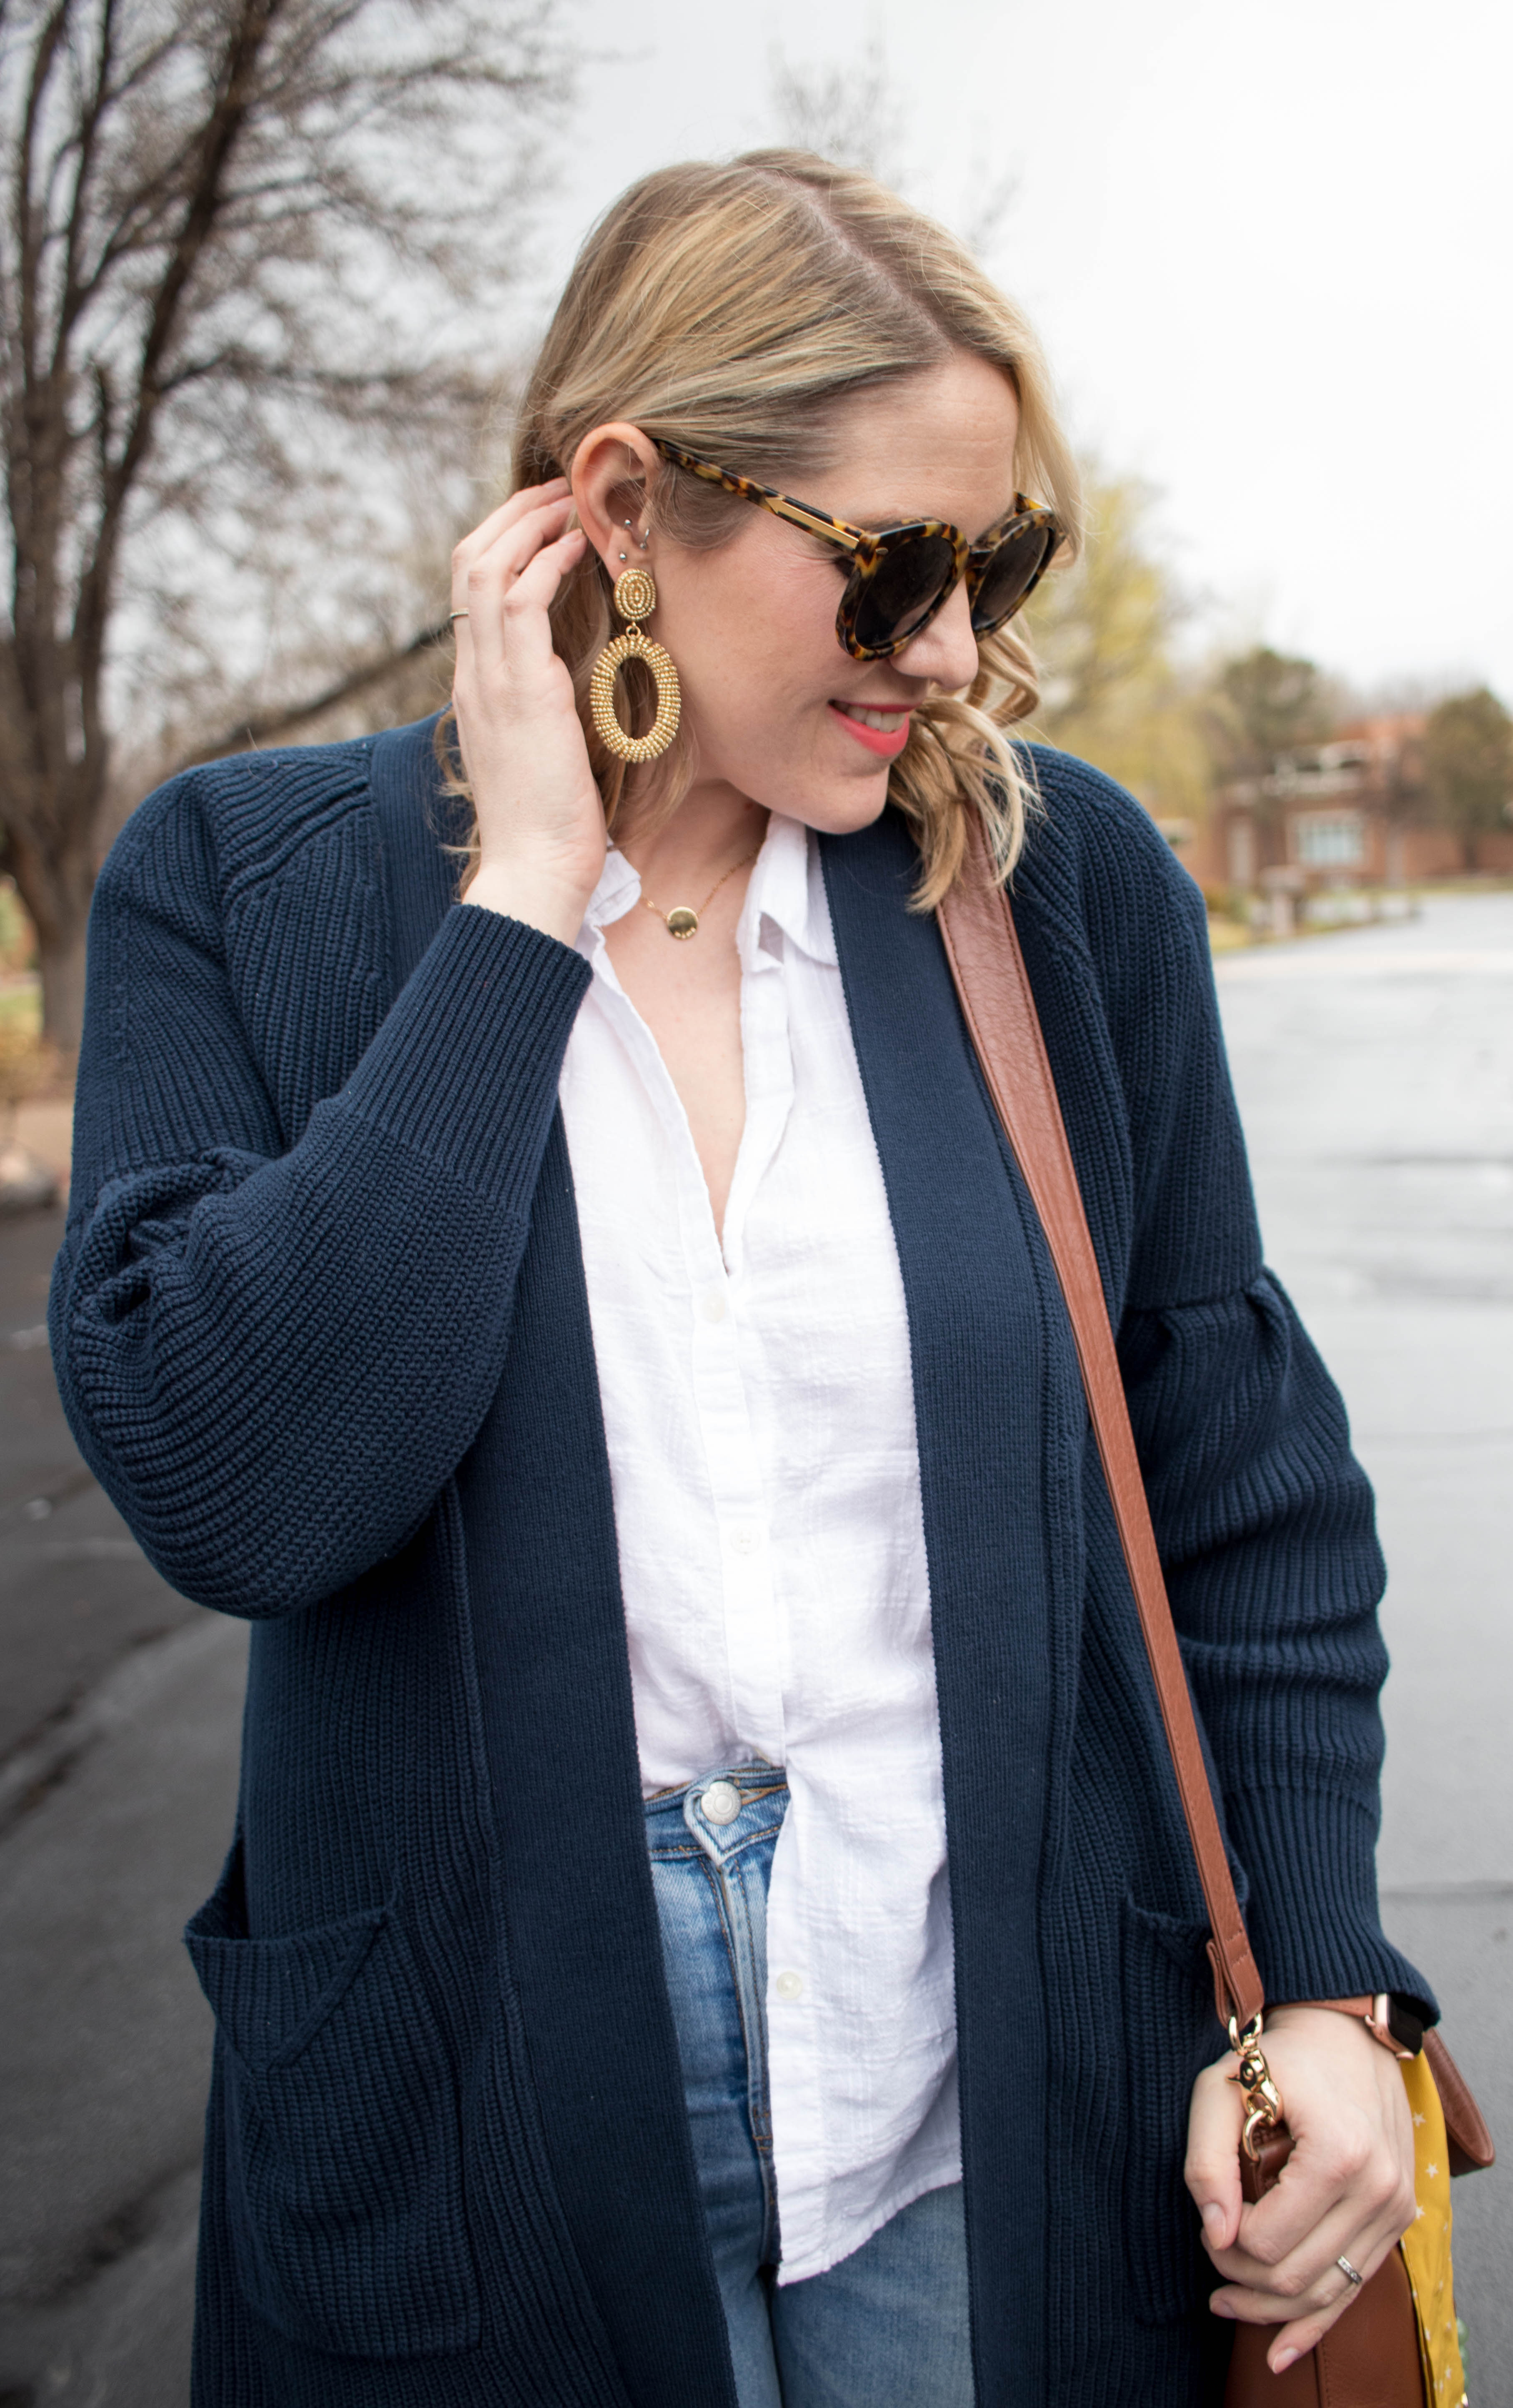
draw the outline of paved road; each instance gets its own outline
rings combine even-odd
[[[185,1602],[155,1576],[76,1454],[61,1415],[41,1325],[62,1216],[46,1212],[0,1226],[0,2408],[179,2408],[186,2399],[193,2236],[210,2021],[178,1937],[186,1914],[212,1885],[233,1815],[245,1639],[242,1627]]]
[[[1393,1578],[1386,1615],[1393,1656],[1382,1875],[1388,1925],[1439,1986],[1453,2043],[1513,2154],[1513,1753],[1506,1740],[1513,1678],[1513,896],[1434,902],[1419,922],[1232,957],[1220,968],[1226,1027],[1254,1155],[1269,1250],[1345,1387],[1360,1449],[1377,1484]],[[212,1884],[232,1816],[244,1633],[177,1598],[150,1571],[72,1451],[38,1340],[56,1216],[0,1226],[0,1637],[7,1676],[0,1713],[0,1927],[7,1935],[0,2044],[0,2408],[183,2408],[207,2014],[178,1941],[181,1921]],[[1457,2185],[1457,2254],[1478,2408],[1513,2401],[1513,2185],[1503,2172]]]

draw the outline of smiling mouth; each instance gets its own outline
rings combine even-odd
[[[880,707],[831,701],[829,707],[848,732],[873,752],[891,758],[902,752],[908,739],[910,710],[907,706]]]

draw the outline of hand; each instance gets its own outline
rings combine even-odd
[[[515,494],[458,545],[452,560],[452,608],[469,614],[454,622],[457,644],[453,695],[460,749],[475,800],[481,856],[464,900],[507,913],[571,943],[602,870],[607,844],[605,822],[566,666],[554,650],[548,611],[564,576],[580,562],[588,538],[568,523],[573,500],[565,479]]]
[[[1263,2047],[1295,2144],[1277,2186],[1257,2204],[1242,2203],[1237,2154],[1244,2110],[1238,2089],[1227,2077],[1232,2057],[1206,2069],[1193,2088],[1184,2179],[1203,2215],[1205,2246],[1226,2286],[1212,2296],[1212,2312],[1240,2321],[1282,2326],[1266,2357],[1276,2373],[1310,2350],[1354,2299],[1355,2289],[1335,2262],[1342,2255],[1368,2280],[1415,2215],[1412,2122],[1398,2064],[1358,2020],[1326,2008],[1290,2004],[1267,2014]]]

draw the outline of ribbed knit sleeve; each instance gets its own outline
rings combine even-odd
[[[1201,897],[1143,811],[1094,771],[1041,754],[1053,841],[1043,845],[1036,898],[1059,956],[1062,983],[1090,982],[1099,1005],[1059,1047],[1047,1032],[1115,1311],[1126,1391],[1183,1656],[1214,1756],[1230,1837],[1251,1884],[1247,1919],[1269,1996],[1277,2000],[1392,1988],[1429,2000],[1423,1979],[1381,1936],[1374,1865],[1383,1736],[1377,1700],[1388,1662],[1376,1614],[1385,1580],[1369,1484],[1351,1455],[1344,1404],[1279,1283],[1263,1268],[1245,1148],[1225,1057]],[[1107,1031],[1103,1090],[1088,1026]]]
[[[1183,1655],[1222,1787],[1225,1823],[1251,1884],[1247,1919],[1268,1993],[1274,2000],[1349,1995],[1388,1987],[1429,2000],[1423,1979],[1383,1940],[1377,1917],[1375,1862],[1383,1734],[1377,1698],[1388,1666],[1376,1615],[1384,1578],[1369,1487],[1351,1454],[1342,1401],[1281,1287],[1265,1272],[1230,1295],[1127,1316],[1120,1343],[1129,1401]]]
[[[589,973],[577,953],[531,928],[477,908],[454,908],[339,1091],[318,1102],[294,1143],[282,1142],[278,1111],[228,977],[226,877],[192,792],[168,790],[136,815],[101,876],[94,901],[69,1227],[53,1280],[50,1322],[60,1390],[79,1448],[163,1576],[200,1602],[248,1617],[283,1613],[331,1594],[393,1552],[417,1527],[478,1432],[506,1359],[516,1282],[564,1047]],[[359,896],[304,932],[280,974],[362,996],[380,973],[363,951]]]

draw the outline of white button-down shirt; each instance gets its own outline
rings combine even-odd
[[[770,2077],[784,2282],[815,2275],[849,2255],[913,2198],[960,2177],[952,1969],[939,1737],[906,1308],[887,1199],[851,1039],[816,844],[800,823],[773,816],[737,927],[747,1115],[721,1241],[685,1112],[653,1038],[617,980],[601,931],[640,902],[637,873],[612,849],[578,941],[594,974],[567,1049],[562,1083],[612,1480],[642,1778],[648,1795],[759,1756],[785,1768],[792,1799],[774,1858],[767,1915]]]

